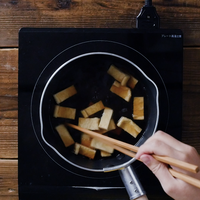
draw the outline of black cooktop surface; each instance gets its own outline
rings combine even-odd
[[[111,172],[107,173],[99,172],[90,172],[76,168],[54,154],[56,153],[44,143],[40,135],[40,125],[38,117],[39,113],[39,103],[42,89],[49,78],[55,70],[68,60],[76,56],[94,51],[104,52],[108,52],[124,56],[136,63],[155,83],[158,87],[159,93],[159,107],[160,113],[158,127],[156,128],[167,132],[178,139],[181,139],[182,105],[182,47],[183,38],[181,30],[167,30],[159,29],[145,31],[137,29],[49,29],[22,28],[19,33],[19,165],[19,194],[20,200],[43,199],[97,199],[116,199],[120,200],[129,199],[123,184],[119,176],[118,172]],[[143,186],[147,193],[163,192],[160,185],[156,179],[148,169],[144,165],[134,162],[133,165]]]

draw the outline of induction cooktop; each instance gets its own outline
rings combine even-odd
[[[148,74],[158,87],[159,93],[159,105],[160,115],[157,130],[161,130],[165,131],[179,140],[181,139],[182,115],[182,67],[183,35],[180,30],[162,29],[84,29],[59,28],[22,28],[19,33],[19,135],[18,137],[19,141],[19,200],[46,199],[58,199],[62,200],[67,199],[102,200],[106,199],[121,200],[129,199],[125,188],[117,171],[106,173],[95,173],[77,169],[73,166],[59,158],[52,156],[54,153],[42,140],[38,134],[38,130],[40,130],[40,124],[34,119],[38,115],[40,92],[36,94],[36,98],[33,102],[33,95],[38,80],[42,75],[42,85],[46,82],[51,74],[60,66],[71,57],[87,52],[94,51],[114,52],[119,55],[125,54],[136,63],[144,71]],[[132,165],[136,172],[147,194],[160,193],[164,193],[159,183],[152,173],[142,164],[139,164],[136,160]],[[127,52],[120,50],[120,45],[127,49]],[[148,65],[144,64],[141,58],[144,58]],[[103,45],[97,46],[93,45],[97,42]],[[104,45],[109,43],[113,43],[116,45]],[[49,74],[44,70],[49,69]]]

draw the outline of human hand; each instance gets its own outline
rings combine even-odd
[[[158,131],[150,138],[140,147],[138,152],[136,155],[136,159],[142,160],[145,165],[153,172],[160,182],[164,190],[168,195],[177,200],[200,200],[200,189],[188,184],[181,180],[173,177],[170,173],[167,165],[156,160],[150,155],[152,154],[164,156],[167,156],[187,162],[200,166],[200,157],[195,148],[192,147],[177,140],[171,136],[161,131]],[[200,179],[200,172],[196,174],[179,169],[175,167],[171,166],[175,170],[189,175],[198,179]]]

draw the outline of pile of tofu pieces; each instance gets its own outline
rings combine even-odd
[[[82,117],[79,117],[78,122],[78,126],[87,129],[94,131],[100,134],[104,134],[119,127],[131,135],[136,138],[142,130],[133,120],[137,120],[144,120],[144,97],[134,97],[132,102],[133,106],[133,112],[132,119],[122,116],[116,123],[113,119],[113,115],[115,111],[111,108],[105,106],[101,100],[87,107],[81,111]],[[65,147],[70,147],[68,146],[74,145],[74,153],[83,155],[91,159],[95,159],[96,151],[99,150],[102,157],[106,157],[111,156],[114,151],[112,147],[98,140],[99,139],[92,138],[88,135],[84,133],[81,133],[81,138],[80,143],[76,142],[70,134],[67,128],[64,124],[60,124],[55,128],[64,143]],[[113,65],[111,65],[107,72],[111,76],[115,79],[109,91],[115,94],[120,98],[122,98],[129,103],[132,95],[132,91],[138,82],[138,80],[132,76],[125,73],[120,70]],[[59,104],[72,96],[78,94],[76,89],[73,85],[53,95],[57,104],[54,111],[54,117],[57,118],[75,119],[77,110],[74,108],[60,106]],[[93,115],[101,110],[103,114],[100,118],[96,117],[91,117]]]

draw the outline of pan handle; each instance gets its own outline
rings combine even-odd
[[[145,192],[134,170],[132,166],[130,165],[126,167],[120,170],[119,169],[119,173],[126,189],[128,194],[130,198],[130,200],[136,200],[134,199],[141,200],[148,200],[148,199],[145,194]]]

